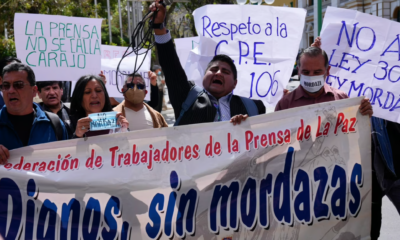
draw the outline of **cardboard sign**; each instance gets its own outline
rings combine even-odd
[[[99,74],[101,63],[101,23],[102,19],[70,17],[51,15],[16,13],[14,20],[14,27],[17,56],[22,62],[27,64],[34,70],[37,81],[77,81],[81,76],[89,74]]]

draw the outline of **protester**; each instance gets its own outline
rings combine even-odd
[[[123,87],[124,96],[125,100],[120,104],[112,110],[117,112],[121,112],[123,116],[125,116],[130,124],[130,131],[138,130],[155,128],[168,127],[168,126],[164,118],[160,113],[156,111],[150,106],[143,101],[147,93],[145,82],[140,74],[134,74],[134,76],[128,76]],[[149,72],[149,75],[153,83],[156,84],[157,76],[153,73]],[[157,94],[159,92],[154,92]]]
[[[92,120],[87,116],[93,113],[108,112],[112,111],[110,99],[103,81],[99,76],[89,75],[81,77],[77,82],[73,93],[70,112],[71,116],[70,115],[72,129],[75,130],[73,138],[89,137],[107,134],[114,132],[113,130],[90,131],[90,123]],[[120,131],[124,131],[129,128],[129,124],[125,117],[120,112],[117,115],[117,122],[121,127]]]
[[[382,218],[381,210],[382,206],[382,198],[386,195],[394,205],[399,213],[400,215],[400,149],[396,147],[400,145],[400,124],[393,122],[384,120],[379,118],[371,117],[373,142],[372,147],[373,173],[372,171],[372,207],[371,230],[371,239],[375,240],[379,238]]]
[[[171,103],[174,109],[176,121],[176,125],[184,125],[209,122],[227,121],[229,120],[235,124],[246,118],[247,114],[252,115],[264,114],[266,110],[264,104],[259,100],[251,100],[247,98],[237,96],[232,93],[237,83],[237,70],[231,58],[225,55],[216,55],[208,65],[203,81],[203,88],[195,86],[194,83],[188,82],[187,76],[182,68],[169,32],[166,28],[161,28],[164,21],[166,11],[165,7],[157,0],[150,7],[151,11],[158,10],[153,26],[155,34],[155,39],[158,52],[159,61],[164,73]]]
[[[73,136],[73,132],[69,116],[70,114],[70,109],[64,105],[61,99],[63,95],[63,82],[59,81],[43,81],[37,82],[38,94],[40,99],[43,101],[39,104],[42,109],[43,110],[55,113],[64,123],[66,127],[69,136]]]
[[[157,77],[158,95],[158,100],[157,104],[155,108],[160,114],[162,110],[167,110],[167,109],[164,98],[165,79],[165,77],[162,72],[161,68],[162,67],[158,65],[154,65],[153,68],[152,68],[155,73]]]
[[[278,111],[296,107],[304,106],[312,104],[338,100],[348,98],[347,94],[328,85],[325,81],[326,77],[329,76],[329,72],[330,68],[327,53],[315,45],[304,50],[298,57],[297,63],[298,65],[298,72],[300,75],[300,86],[295,90],[284,95],[276,106],[275,111]],[[362,99],[360,106],[360,113],[363,115],[367,115],[372,116],[373,112],[369,99]]]
[[[21,62],[18,58],[14,57],[11,57],[10,56],[3,58],[0,62],[0,74],[1,74],[5,66],[13,62],[16,62],[21,63]],[[0,90],[0,110],[5,104],[3,98],[2,92]],[[0,85],[1,83],[1,77],[0,79]]]
[[[27,65],[19,63],[12,63],[4,68],[1,76],[2,78],[1,90],[3,94],[5,105],[0,111],[0,164],[4,164],[10,155],[8,151],[14,149],[26,146],[68,139],[68,135],[65,126],[58,116],[52,113],[46,113],[35,103],[33,103],[33,98],[37,92],[35,77],[33,70]]]

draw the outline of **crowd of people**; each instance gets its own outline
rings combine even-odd
[[[159,10],[154,20],[154,31],[160,66],[154,66],[149,75],[151,84],[150,101],[144,101],[147,92],[144,79],[140,74],[134,74],[127,77],[123,89],[124,100],[119,103],[108,95],[103,74],[82,76],[77,82],[71,98],[70,109],[60,100],[63,95],[63,83],[58,81],[36,82],[34,71],[18,59],[11,57],[4,59],[0,64],[1,71],[0,120],[0,164],[6,163],[10,156],[9,150],[31,145],[69,139],[95,136],[113,133],[155,128],[169,127],[160,112],[165,107],[164,96],[164,83],[168,88],[170,100],[174,110],[176,121],[175,125],[185,125],[210,122],[229,121],[234,125],[239,124],[249,117],[265,113],[266,109],[262,101],[245,98],[232,94],[237,82],[237,70],[231,58],[225,55],[216,55],[208,65],[203,80],[203,86],[197,86],[189,81],[180,63],[169,31],[163,27],[166,8],[157,1],[150,6],[151,11]],[[373,111],[369,99],[363,99],[360,104],[360,114],[371,116],[373,145],[372,149],[373,169],[373,193],[371,238],[376,240],[379,236],[382,198],[386,194],[400,213],[400,162],[394,161],[400,153],[395,146],[399,141],[400,128],[399,124],[372,117]],[[325,80],[329,73],[330,68],[327,55],[320,47],[322,40],[318,37],[314,44],[298,55],[297,68],[300,79],[300,86],[292,92],[286,92],[276,106],[275,111],[348,98],[347,94],[326,84]],[[117,130],[90,131],[91,113],[116,111],[118,124],[122,127]],[[43,102],[37,105],[33,100],[37,93]],[[319,83],[310,87],[302,83],[307,80]]]

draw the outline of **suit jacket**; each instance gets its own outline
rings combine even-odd
[[[5,104],[5,103],[1,94],[0,95],[0,110]]]
[[[151,107],[145,103],[144,104],[145,106],[149,112],[152,118],[153,124],[153,128],[169,127],[165,120],[163,116],[158,112],[156,111]],[[113,109],[116,112],[121,112],[124,117],[126,117],[125,111],[124,109],[125,105],[125,101],[123,101]]]
[[[170,101],[174,109],[175,119],[179,117],[183,102],[185,101],[191,88],[194,86],[194,83],[188,81],[187,77],[181,65],[173,44],[172,39],[170,41],[164,44],[156,44],[158,53],[159,61],[164,73]],[[184,125],[209,122],[213,122],[217,111],[213,105],[207,93],[200,94],[195,102],[182,118],[179,125]],[[230,102],[230,107],[231,117],[240,114],[247,114],[247,111],[239,96],[233,95]],[[256,103],[260,115],[266,112],[264,104],[259,100],[252,100]]]

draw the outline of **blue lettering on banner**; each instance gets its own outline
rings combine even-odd
[[[272,219],[285,225],[292,226],[295,221],[305,224],[312,225],[314,220],[320,221],[332,217],[344,220],[349,216],[356,217],[360,211],[362,202],[360,190],[363,186],[363,174],[362,165],[355,163],[350,174],[347,174],[346,169],[336,164],[330,172],[326,167],[318,167],[313,170],[311,177],[304,169],[299,169],[293,174],[294,168],[295,151],[293,147],[289,147],[281,171],[274,175],[266,173],[265,177],[259,180],[249,177],[243,182],[236,180],[227,183],[214,185],[207,212],[209,232],[219,234],[220,229],[239,230],[239,225],[253,232],[257,224],[263,228],[268,229]],[[28,180],[26,191],[27,196],[23,197],[21,188],[10,178],[1,178],[0,183],[0,235],[5,239],[16,239],[24,232],[24,238],[51,239],[75,239],[94,240],[99,238],[106,239],[117,239],[125,240],[131,238],[130,234],[131,226],[129,222],[123,221],[119,233],[116,217],[122,217],[122,206],[119,198],[115,196],[110,197],[104,207],[104,216],[101,215],[101,204],[97,199],[90,197],[85,206],[83,201],[72,198],[61,205],[61,219],[57,222],[57,214],[58,206],[49,199],[44,199],[42,204],[38,202],[39,188],[33,179]],[[167,195],[156,193],[149,204],[148,217],[148,222],[145,227],[145,234],[152,239],[158,239],[163,232],[168,238],[175,236],[182,238],[195,235],[197,207],[199,203],[199,191],[193,188],[182,191],[180,178],[177,172],[171,171],[170,176],[171,192]],[[383,105],[393,105],[393,101]]]

